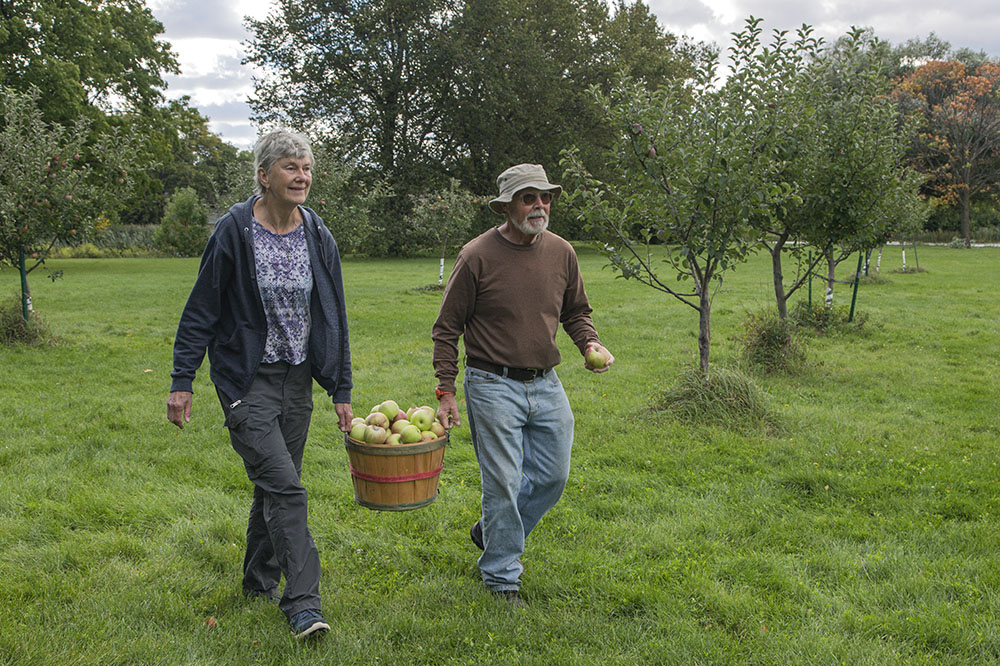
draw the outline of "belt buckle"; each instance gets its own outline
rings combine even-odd
[[[537,378],[539,374],[539,370],[535,368],[526,369],[529,374],[527,381],[533,381]]]

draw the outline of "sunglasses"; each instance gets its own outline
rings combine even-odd
[[[538,194],[527,192],[521,194],[519,198],[524,205],[530,206],[535,204],[536,200],[540,200],[542,205],[546,205],[550,204],[553,198],[552,192],[545,191]]]

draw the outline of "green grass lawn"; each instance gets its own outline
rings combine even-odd
[[[682,421],[652,408],[680,373],[697,363],[697,316],[693,310],[632,282],[617,280],[599,255],[582,249],[581,261],[598,328],[617,360],[611,373],[589,374],[565,334],[558,335],[565,361],[559,370],[577,418],[573,469],[565,495],[530,537],[524,556],[528,610],[512,611],[483,593],[468,530],[479,513],[478,471],[466,426],[453,430],[436,503],[411,513],[373,512],[354,503],[344,446],[332,407],[319,388],[303,477],[310,494],[310,523],[322,557],[324,611],[334,630],[315,645],[294,642],[276,606],[243,599],[239,581],[250,489],[240,459],[230,448],[206,366],[198,377],[192,423],[182,433],[165,420],[173,333],[198,260],[65,260],[51,264],[65,276],[55,282],[33,275],[34,304],[60,341],[54,347],[0,348],[0,664],[874,664],[982,664],[1000,661],[1000,487],[997,468],[1000,392],[1000,249],[921,248],[922,273],[896,274],[899,248],[888,250],[882,264],[883,284],[862,284],[857,308],[868,319],[860,331],[807,338],[808,366],[795,376],[758,376],[779,425],[737,432]],[[441,293],[419,288],[437,281],[437,261],[350,261],[345,266],[355,380],[354,411],[364,413],[387,397],[405,406],[434,402],[430,331]],[[746,312],[773,308],[768,260],[758,256],[731,276],[714,303],[712,362],[733,366]],[[0,271],[0,291],[12,296],[19,285],[15,271]],[[836,302],[849,304],[850,290],[840,285]]]

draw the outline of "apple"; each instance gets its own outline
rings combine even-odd
[[[439,438],[433,431],[428,430],[421,433],[421,438],[423,442],[431,441],[435,440]]]
[[[435,421],[431,426],[431,430],[437,437],[441,437],[445,435],[446,431],[444,427],[439,421]]]
[[[351,422],[351,427],[355,426],[359,424],[364,425],[366,425],[365,420],[364,418],[360,417],[354,417]]]
[[[595,347],[586,353],[586,362],[592,367],[596,369],[604,368],[609,358],[609,354],[604,350]]]
[[[393,445],[393,446],[402,444],[401,437],[400,433],[392,433],[387,437],[386,442],[387,445]]]
[[[384,429],[389,427],[389,420],[382,412],[372,412],[366,419],[366,423],[369,425],[373,425],[378,426]]]
[[[397,403],[390,399],[381,403],[378,408],[378,411],[385,415],[388,421],[395,419],[399,411],[400,411]]]
[[[394,422],[398,420],[403,420],[407,419],[406,413],[400,409],[397,413],[397,415],[391,420]]]
[[[365,441],[365,435],[367,430],[367,426],[363,421],[359,424],[354,424],[351,429],[349,435],[353,439],[359,441]]]
[[[370,444],[384,444],[387,438],[387,432],[384,428],[377,425],[368,425],[366,429],[364,441]]]
[[[409,419],[411,418],[412,414],[417,408],[416,406],[412,406],[408,408],[408,409],[405,413],[406,418]]]
[[[415,425],[422,431],[428,431],[434,422],[435,418],[434,412],[428,407],[420,407],[411,414],[410,419],[411,424]]]
[[[392,433],[401,433],[407,426],[411,425],[409,421],[405,419],[399,419],[392,422],[390,429]]]
[[[422,434],[420,429],[416,425],[410,424],[405,427],[400,434],[403,442],[407,444],[420,442],[422,438]]]

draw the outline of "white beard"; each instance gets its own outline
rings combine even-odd
[[[543,212],[536,213],[532,213],[522,221],[511,220],[514,227],[520,232],[526,235],[533,236],[539,235],[545,231],[549,223],[549,218],[547,214]]]

